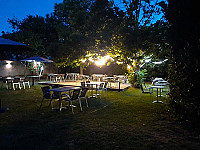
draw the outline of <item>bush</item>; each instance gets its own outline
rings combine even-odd
[[[133,73],[129,73],[128,77],[129,81],[129,83],[131,83],[133,87],[139,88],[139,85],[143,83],[146,78],[147,72],[147,70],[145,69],[137,71],[136,71]]]

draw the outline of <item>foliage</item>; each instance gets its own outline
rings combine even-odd
[[[130,84],[134,87],[136,86],[134,85],[136,82],[136,77],[134,73],[129,73],[128,76],[128,80]]]
[[[138,70],[133,73],[130,73],[128,77],[130,83],[135,87],[139,87],[139,85],[143,84],[146,78],[147,74],[147,70],[145,69],[141,69],[143,70]]]
[[[148,70],[146,71],[148,71],[148,74],[146,76],[146,81],[150,81],[155,78],[158,77],[165,79],[168,79],[168,62],[165,62],[161,64],[156,64],[150,63],[143,65],[145,66],[141,68]]]
[[[34,62],[27,62],[27,69],[33,73],[38,74],[42,73],[43,69],[42,71],[42,68],[45,68],[45,64],[41,62],[38,64],[39,63],[35,64]]]
[[[197,90],[200,88],[199,83],[200,83],[199,72],[200,68],[198,51],[200,50],[200,40],[199,42],[200,31],[199,27],[200,25],[200,21],[195,18],[200,17],[198,12],[197,12],[200,8],[196,2],[187,0],[183,1],[173,0],[169,0],[169,4],[166,8],[166,17],[171,25],[169,31],[170,35],[169,38],[172,44],[171,61],[169,67],[169,73],[170,91],[171,89],[170,95],[171,99],[169,105],[170,103],[170,110],[183,121],[189,123],[191,125],[199,127],[200,125],[200,105],[199,96]]]
[[[74,66],[81,65],[80,60],[82,57],[89,53],[95,53],[104,56],[108,54],[112,56],[116,60],[128,64],[135,64],[134,68],[138,69],[139,60],[145,55],[157,51],[157,54],[163,50],[162,47],[166,49],[165,45],[160,43],[168,43],[165,41],[159,41],[160,37],[164,34],[164,24],[158,23],[155,25],[151,26],[153,16],[161,14],[161,9],[158,2],[154,0],[147,1],[145,0],[140,1],[136,0],[131,1],[125,0],[123,2],[125,9],[123,10],[114,3],[114,1],[102,0],[65,0],[61,3],[55,5],[55,12],[45,17],[35,16],[28,16],[21,21],[14,18],[9,21],[14,29],[17,31],[12,34],[18,41],[22,41],[32,47],[38,49],[38,54],[42,56],[52,56],[52,58],[56,63],[58,67],[65,67],[70,65]],[[152,38],[157,36],[159,38]],[[151,39],[158,39],[154,41]],[[154,32],[150,32],[151,29]]]
[[[59,50],[64,52],[68,51],[70,53],[65,53],[62,56],[64,60],[68,56],[68,62],[63,62],[67,65],[80,65],[80,59],[84,56],[89,53],[95,53],[103,55],[107,54],[106,53],[106,49],[109,45],[112,34],[116,31],[116,27],[121,23],[117,16],[115,9],[113,9],[112,3],[106,0],[98,0],[94,1],[82,0],[84,1],[78,0],[72,1],[66,0],[62,3],[55,5],[55,14],[59,20],[61,20],[65,27],[63,33],[67,33],[62,35],[63,40],[63,44],[59,48]],[[60,62],[58,60],[58,65]]]
[[[37,55],[43,56],[47,56],[48,54],[48,45],[51,43],[57,42],[58,41],[57,26],[59,23],[59,22],[52,13],[51,15],[46,15],[46,17],[36,16],[28,15],[27,17],[20,21],[15,18],[9,20],[9,22],[12,26],[15,31],[13,34],[7,35],[2,35],[5,37],[10,37],[15,40],[20,41],[27,44],[28,45],[32,48],[36,49],[37,51]]]

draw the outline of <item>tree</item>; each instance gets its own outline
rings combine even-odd
[[[163,49],[165,49],[161,43],[160,42],[162,41],[154,41],[152,37],[165,35],[164,34],[164,23],[158,22],[157,24],[153,25],[152,24],[152,19],[153,21],[155,15],[158,15],[162,13],[161,8],[158,2],[158,0],[123,0],[123,4],[124,4],[126,9],[124,17],[123,27],[114,36],[112,42],[113,40],[112,46],[113,44],[112,52],[116,54],[117,55],[121,55],[122,61],[131,64],[132,59],[136,61],[132,62],[133,67],[138,68],[138,64],[140,59],[144,57],[146,55],[148,55],[157,51],[161,52],[161,46],[163,51]]]
[[[119,9],[113,8],[113,4],[107,0],[98,0],[94,1],[82,0],[76,0],[74,1],[66,0],[56,6],[55,13],[57,17],[61,20],[65,26],[64,31],[70,31],[62,38],[64,39],[63,43],[64,47],[63,47],[62,51],[68,51],[65,49],[70,49],[68,54],[63,55],[62,63],[64,59],[67,60],[66,64],[67,65],[74,60],[77,65],[77,59],[82,57],[90,53],[94,53],[104,55],[108,52],[108,47],[110,47],[111,39],[117,28],[122,20],[118,15]],[[64,58],[68,57],[68,59]],[[64,65],[64,63],[61,64]]]
[[[49,43],[58,42],[57,25],[59,22],[55,17],[54,15],[47,15],[45,18],[40,16],[35,16],[29,15],[24,19],[21,21],[20,21],[15,18],[9,20],[9,22],[16,31],[16,32],[13,33],[9,35],[3,35],[8,37],[10,37],[9,36],[14,38],[16,40],[25,43],[30,46],[30,47],[38,50],[37,53],[39,55],[44,56],[48,55],[48,45]]]
[[[200,35],[200,31],[199,27],[200,25],[200,21],[195,18],[200,18],[200,12],[199,14],[200,7],[196,1],[185,0],[183,1],[173,0],[169,0],[169,5],[164,7],[166,12],[166,17],[171,25],[169,31],[170,34],[169,39],[172,44],[171,57],[171,61],[169,73],[170,89],[171,90],[170,95],[171,98],[170,103],[170,108],[175,115],[179,117],[182,121],[187,122],[199,128],[200,124],[200,109],[199,92],[195,92],[200,88],[199,83],[200,83],[199,74],[200,67],[199,62],[199,55],[197,54],[200,49],[200,43],[199,39]]]
[[[92,54],[95,60],[100,56],[111,55],[116,60],[128,64],[132,64],[137,70],[139,65],[138,64],[143,56],[152,53],[155,49],[160,51],[164,44],[160,44],[159,40],[155,41],[152,40],[154,36],[161,33],[160,38],[163,33],[162,27],[164,27],[162,23],[152,26],[150,26],[152,17],[154,13],[159,14],[161,9],[158,6],[158,2],[154,0],[123,0],[126,10],[121,9],[115,5],[114,1],[102,0],[64,0],[62,3],[56,4],[54,13],[45,17],[35,16],[27,16],[22,22],[15,19],[10,20],[10,24],[18,30],[14,34],[16,38],[39,50],[39,54],[44,56],[50,55],[52,57],[59,67],[63,67],[71,65],[76,66],[81,64],[81,59],[87,54]],[[161,27],[157,33],[157,27]],[[154,32],[149,31],[153,28]]]

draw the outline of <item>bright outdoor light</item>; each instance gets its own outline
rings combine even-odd
[[[162,64],[164,62],[161,61],[159,62],[151,62],[154,64]]]
[[[104,63],[106,63],[108,59],[112,59],[113,61],[113,58],[112,58],[108,55],[105,56],[100,58],[96,61],[95,60],[95,64],[98,66],[102,66],[106,64]]]
[[[169,59],[165,59],[165,60],[157,62],[151,62],[154,64],[161,64],[167,61]]]
[[[131,66],[127,64],[127,69],[130,70],[131,68]]]
[[[117,64],[123,64],[123,62],[116,61]]]
[[[94,61],[90,56],[89,61],[94,62]]]
[[[84,63],[86,62],[86,59],[81,59],[81,62]]]
[[[13,62],[11,61],[6,61],[7,65],[6,63],[6,68],[9,69],[13,66],[10,64]]]
[[[95,62],[95,63],[97,66],[101,66],[105,65],[106,61],[106,59],[104,58],[102,58],[96,61]]]
[[[140,69],[141,68],[146,64],[144,63],[140,65]]]
[[[145,63],[149,63],[151,60],[152,59],[147,59],[146,58]]]

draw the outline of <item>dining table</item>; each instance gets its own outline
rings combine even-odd
[[[91,90],[91,96],[89,96],[89,98],[97,98],[98,95],[100,95],[97,93],[98,87],[100,86],[100,84],[105,84],[105,82],[89,82],[89,83],[86,83],[87,86],[91,87],[89,88]],[[96,92],[95,94],[93,92],[94,88]],[[91,88],[91,89],[90,88]]]
[[[156,94],[157,92],[157,97],[156,95],[157,99],[151,103],[164,103],[161,101],[159,101],[158,97],[161,97],[161,93],[162,89],[166,88],[164,86],[156,85],[155,85],[150,87],[153,88],[151,89],[156,88],[156,92],[157,90]],[[158,93],[159,93],[158,90],[160,90],[160,96]]]
[[[32,78],[32,85],[33,87],[35,83],[35,79],[38,78],[39,80],[41,76],[39,75],[30,75],[26,77],[31,78]]]
[[[66,86],[59,88],[55,88],[49,89],[50,93],[52,91],[53,94],[54,92],[59,94],[59,104],[58,108],[52,108],[52,109],[61,111],[62,109],[61,104],[62,98],[62,94],[61,93],[69,91],[69,97],[70,95],[70,91],[78,89],[82,89],[80,87],[70,86]],[[51,96],[52,98],[52,95]]]

